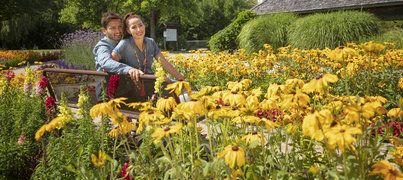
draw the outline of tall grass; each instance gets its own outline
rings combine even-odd
[[[277,14],[265,15],[260,16],[257,18],[252,20],[245,24],[240,33],[238,37],[239,44],[239,48],[243,48],[249,53],[256,52],[259,50],[264,48],[263,45],[265,44],[269,44],[275,49],[288,45],[287,40],[287,32],[288,26],[292,23],[297,20],[297,16],[293,14],[289,13],[275,13]]]
[[[338,11],[338,12],[314,14],[299,19],[289,27],[289,41],[292,46],[296,48],[309,49],[314,49],[318,48],[322,49],[327,47],[330,48],[334,48],[338,46],[344,45],[349,42],[358,42],[363,39],[376,35],[379,30],[379,25],[380,20],[370,13],[355,11]]]
[[[386,42],[390,42],[395,44],[395,46],[391,48],[398,49],[403,49],[403,29],[401,28],[396,27],[389,30],[374,37],[370,38],[367,40],[365,41],[369,41],[373,40],[373,41],[381,43]]]
[[[92,52],[94,47],[99,40],[104,36],[101,32],[94,32],[90,30],[78,30],[73,33],[64,34],[61,40],[62,46],[64,53],[64,59],[67,63],[72,64],[85,66],[90,67],[91,70],[95,70],[95,61],[94,56]]]

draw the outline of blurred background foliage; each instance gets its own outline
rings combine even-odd
[[[0,10],[0,47],[3,49],[33,49],[35,46],[41,49],[60,48],[60,40],[62,35],[84,29],[95,31],[100,31],[101,26],[100,21],[101,17],[104,12],[112,11],[120,13],[123,17],[125,13],[132,11],[142,16],[147,26],[147,36],[151,37],[161,44],[163,40],[162,34],[164,27],[160,25],[165,22],[174,23],[178,25],[178,39],[188,40],[201,39],[207,39],[214,34],[229,24],[236,17],[239,12],[250,8],[257,4],[257,0],[172,0],[168,1],[162,0],[95,0],[91,1],[83,0],[65,0],[61,1],[53,0],[19,0],[17,1],[3,1]]]

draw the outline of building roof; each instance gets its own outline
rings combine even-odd
[[[358,9],[362,8],[383,7],[390,6],[403,5],[403,0],[265,0],[265,1],[250,9],[258,14],[268,14],[282,12],[292,12],[307,13],[325,11],[333,10],[338,9]]]

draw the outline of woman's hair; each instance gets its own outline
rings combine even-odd
[[[124,28],[123,34],[123,38],[130,38],[132,35],[127,32],[128,26],[128,21],[131,19],[136,18],[140,19],[144,24],[144,22],[141,17],[141,16],[138,15],[133,12],[131,12],[127,13],[124,17],[123,24],[123,30]]]
[[[101,23],[103,28],[107,29],[108,24],[111,20],[116,19],[120,20],[120,21],[122,20],[120,15],[116,13],[112,12],[106,12],[108,13],[104,13],[102,18],[101,19]]]

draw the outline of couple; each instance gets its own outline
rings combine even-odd
[[[105,71],[112,74],[128,74],[130,78],[122,76],[116,93],[116,97],[127,97],[129,101],[145,101],[153,95],[154,91],[154,81],[139,80],[140,74],[154,74],[152,69],[153,59],[160,59],[163,69],[172,75],[178,80],[183,80],[183,78],[177,71],[164,57],[153,39],[145,37],[145,25],[141,17],[132,12],[127,13],[124,17],[122,26],[122,20],[120,14],[109,12],[104,14],[101,20],[102,27],[102,31],[106,36],[98,42],[94,48],[93,52],[95,56],[95,67],[97,71]],[[97,100],[102,102],[102,92],[101,83],[98,83],[96,90]],[[145,92],[145,95],[139,92]]]

